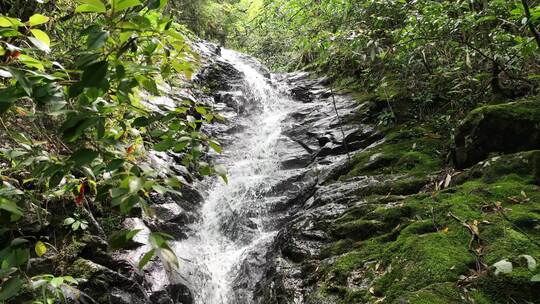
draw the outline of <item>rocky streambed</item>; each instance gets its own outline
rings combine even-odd
[[[524,256],[540,260],[540,193],[537,185],[540,172],[538,130],[527,126],[538,126],[538,102],[521,101],[508,105],[487,106],[474,112],[455,131],[436,121],[418,121],[405,114],[392,126],[377,125],[380,101],[373,97],[359,96],[343,90],[336,92],[330,89],[329,80],[305,73],[271,74],[253,58],[209,45],[201,45],[207,61],[195,79],[207,92],[176,92],[172,100],[201,99],[217,113],[225,118],[224,122],[202,127],[204,131],[223,143],[223,153],[208,156],[229,168],[228,183],[211,179],[195,181],[193,189],[186,188],[182,196],[155,197],[156,218],[145,220],[126,219],[123,226],[165,232],[175,237],[174,249],[180,260],[179,270],[164,269],[156,258],[141,274],[132,266],[145,252],[145,233],[140,233],[135,239],[134,249],[110,255],[99,238],[84,240],[72,256],[71,271],[88,281],[80,286],[80,301],[106,303],[182,303],[186,304],[301,303],[538,303],[539,284],[530,280],[539,271],[531,268]],[[156,154],[152,164],[166,166],[178,175],[189,176],[171,155]],[[513,262],[514,272],[495,275],[492,265],[503,259]],[[514,115],[523,123],[510,125],[502,130],[498,127],[509,115]],[[452,158],[460,171],[453,169]],[[528,114],[519,116],[519,108]]]

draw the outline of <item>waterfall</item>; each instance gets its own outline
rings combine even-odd
[[[278,148],[278,142],[281,136],[283,119],[295,108],[295,103],[279,92],[251,61],[236,52],[229,50],[223,50],[222,57],[245,75],[239,91],[250,108],[249,113],[238,115],[237,120],[242,126],[241,131],[234,134],[231,143],[224,147],[223,153],[217,157],[217,161],[228,167],[228,184],[218,178],[205,184],[207,191],[201,211],[201,220],[191,226],[192,234],[186,239],[175,244],[175,250],[181,262],[180,271],[193,286],[196,304],[227,304],[236,303],[232,283],[238,274],[241,263],[253,250],[257,250],[272,241],[276,234],[275,228],[265,224],[272,221],[265,216],[268,205],[264,196],[275,181],[280,169],[280,160]]]

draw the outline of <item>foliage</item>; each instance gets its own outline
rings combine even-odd
[[[225,46],[228,37],[236,36],[238,28],[236,22],[243,18],[249,7],[251,7],[252,0],[223,0],[219,1],[211,0],[182,0],[178,1],[171,1],[169,5],[175,14],[177,19],[184,24],[191,30],[199,36],[209,40],[216,40]]]
[[[118,207],[125,215],[135,207],[143,209],[144,216],[153,217],[149,194],[178,193],[187,180],[168,172],[156,172],[143,161],[154,151],[177,153],[187,167],[201,175],[224,174],[221,167],[214,168],[200,160],[207,146],[218,149],[220,145],[199,131],[200,124],[219,119],[196,101],[183,101],[172,106],[155,106],[146,101],[166,93],[171,86],[179,85],[178,74],[183,75],[183,81],[189,80],[197,67],[198,55],[190,49],[189,33],[185,28],[163,13],[167,4],[164,0],[141,1],[137,0],[81,0],[75,6],[70,0],[44,4],[32,3],[32,15],[8,15],[23,12],[4,8],[4,1],[0,7],[5,15],[0,15],[0,78],[0,106],[1,122],[5,133],[0,138],[9,145],[0,152],[3,165],[0,172],[3,182],[0,188],[0,246],[1,278],[0,301],[8,300],[18,295],[25,285],[42,296],[42,303],[50,303],[50,297],[62,299],[61,285],[77,283],[70,277],[55,277],[48,274],[29,279],[25,274],[31,253],[29,248],[34,247],[38,257],[46,253],[46,247],[40,240],[36,243],[18,227],[30,215],[36,215],[42,228],[51,216],[47,206],[72,201],[76,209],[74,217],[65,218],[64,224],[74,231],[89,229],[104,237],[104,232],[92,214],[95,205]],[[169,236],[153,233],[150,238],[153,248],[140,263],[141,268],[156,254],[170,267],[177,267],[176,258],[167,243]],[[17,0],[11,8],[21,5]]]
[[[332,0],[311,1],[305,0],[261,0],[247,12],[253,16],[236,19],[235,26],[241,29],[229,38],[238,46],[261,58],[275,68],[295,69],[299,67],[308,67],[333,76],[338,80],[349,79],[368,92],[390,91],[390,97],[407,99],[409,107],[416,108],[421,112],[434,107],[445,108],[470,107],[480,102],[495,101],[537,93],[540,76],[538,30],[540,14],[539,1],[470,0],[448,1],[390,1],[382,0],[366,1]],[[423,105],[425,100],[431,101]]]
[[[74,217],[69,217],[65,219],[63,225],[68,227],[74,232],[80,229],[82,230],[86,230],[87,229],[89,224],[87,220],[81,218],[79,214],[74,214]]]

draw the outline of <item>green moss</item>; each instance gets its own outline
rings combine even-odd
[[[540,258],[539,249],[535,247],[533,243],[522,233],[511,228],[502,223],[500,225],[486,226],[481,232],[481,236],[486,244],[484,248],[484,260],[486,264],[491,265],[500,260],[505,259],[511,259],[523,254],[532,255],[536,255],[536,258]]]
[[[64,239],[64,245],[61,249],[56,257],[56,261],[58,269],[61,273],[64,273],[67,267],[78,257],[85,247],[87,243],[85,243],[75,236],[71,236],[71,238]]]
[[[536,151],[532,153],[532,157],[534,172],[534,179],[536,184],[539,185],[540,183],[540,151]]]
[[[359,246],[360,245],[356,242],[350,239],[342,239],[335,242],[331,244],[331,245],[326,248],[322,250],[321,256],[324,258],[325,257],[335,256],[343,254],[348,252],[351,251]]]
[[[526,100],[524,101],[520,101],[514,102],[495,105],[488,105],[480,107],[470,112],[466,119],[468,121],[473,121],[478,117],[484,115],[490,114],[491,115],[495,115],[506,120],[524,119],[536,121],[540,121],[540,106],[537,100]]]
[[[364,204],[351,207],[341,218],[326,222],[325,230],[331,232],[336,240],[325,252],[329,258],[319,271],[322,282],[321,291],[331,299],[340,298],[332,303],[368,303],[382,297],[389,303],[462,303],[466,301],[478,303],[510,303],[513,299],[519,303],[537,303],[539,299],[534,299],[536,285],[528,281],[533,274],[516,260],[519,255],[528,254],[540,261],[540,212],[540,189],[534,182],[531,157],[532,153],[526,152],[494,158],[463,173],[464,179],[455,178],[451,187],[442,191],[426,194],[417,194],[406,197],[381,195],[400,182],[406,184],[404,178],[396,179],[388,175],[373,175],[379,182],[368,189],[359,189],[359,193],[365,195]],[[393,167],[402,166],[401,170],[409,170],[412,165],[405,165],[410,159],[414,163],[427,153],[405,151],[388,163]],[[508,275],[494,276],[489,266],[502,259],[512,260],[516,271]],[[369,277],[370,286],[377,296],[366,290],[350,287],[351,278],[355,278],[360,274]],[[388,141],[388,145],[400,145],[396,141],[405,141],[416,136],[413,131],[395,133]],[[460,282],[460,276],[467,276],[478,270],[480,275],[463,288]],[[480,237],[471,242],[471,232],[465,225],[476,225]],[[393,173],[392,169],[380,168],[372,172],[384,171]],[[384,146],[377,153],[388,152]],[[370,265],[380,265],[376,272]],[[375,153],[366,151],[365,158]]]
[[[445,282],[456,281],[460,275],[467,273],[470,264],[474,263],[473,257],[468,250],[467,245],[467,238],[456,238],[446,234],[440,233],[434,233],[424,234],[420,236],[408,236],[398,239],[397,243],[393,245],[387,254],[386,258],[392,267],[391,271],[387,272],[377,283],[380,289],[384,295],[391,299],[397,297],[406,291],[414,291],[434,283],[441,283]]]
[[[355,240],[360,240],[365,239],[372,236],[381,234],[387,228],[387,224],[380,221],[374,220],[365,220],[361,219],[336,225],[332,230],[332,234],[338,237],[345,238],[349,238]]]
[[[538,291],[540,288],[540,284],[536,283],[530,281],[531,274],[528,270],[521,268],[513,269],[512,274],[496,276],[492,274],[480,277],[471,285],[478,290],[478,295],[476,297],[483,299],[487,303],[540,303],[540,300],[538,296]]]
[[[337,258],[336,261],[327,267],[326,266],[325,272],[330,275],[332,284],[344,284],[351,271],[362,266],[365,261],[365,256],[362,251],[354,251],[343,255]]]
[[[402,297],[403,301],[407,303],[414,304],[434,304],[463,303],[463,299],[460,292],[458,287],[452,283],[443,283],[439,284],[434,284],[414,292],[408,293]]]
[[[534,135],[539,133],[540,127],[538,123],[540,120],[540,107],[537,100],[527,100],[495,105],[490,105],[481,107],[472,111],[457,129],[455,136],[455,147],[453,155],[453,159],[458,167],[463,168],[472,166],[479,162],[487,159],[491,153],[514,153],[522,151],[532,150],[540,148],[538,141]]]
[[[427,130],[420,128],[407,129],[407,128],[388,133],[383,144],[356,154],[353,159],[354,164],[350,172],[343,177],[343,179],[360,175],[390,174],[395,173],[406,173],[410,175],[424,175],[438,169],[442,164],[441,152],[445,143],[439,138]]]
[[[95,274],[99,272],[101,270],[97,267],[96,266],[97,264],[82,258],[79,258],[71,265],[70,270],[74,277],[80,278],[88,280],[92,278]]]
[[[344,215],[337,220],[335,221],[338,223],[342,223],[350,221],[353,221],[364,216],[376,208],[374,205],[370,204],[361,204],[363,205],[354,206],[349,209]]]
[[[400,234],[401,236],[420,235],[428,233],[435,232],[436,228],[431,220],[420,220],[422,221],[417,221],[407,226],[402,230]]]

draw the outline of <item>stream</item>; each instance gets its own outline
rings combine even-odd
[[[234,134],[227,141],[231,143],[223,148],[223,153],[216,157],[216,162],[223,164],[228,168],[228,184],[221,179],[214,179],[198,187],[204,194],[204,202],[201,208],[201,219],[190,227],[192,231],[188,238],[175,244],[175,250],[181,262],[189,263],[192,267],[181,267],[182,274],[194,287],[195,302],[199,304],[221,304],[238,303],[238,290],[234,290],[233,283],[239,273],[239,269],[247,256],[263,251],[273,240],[277,233],[267,210],[269,205],[265,196],[279,179],[281,158],[278,143],[282,137],[283,119],[297,107],[296,103],[282,93],[254,66],[235,51],[223,50],[222,57],[244,75],[235,95],[241,96],[246,104],[248,114],[236,114],[235,121],[241,131]]]

